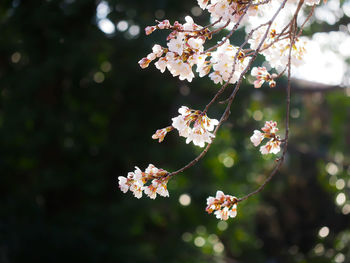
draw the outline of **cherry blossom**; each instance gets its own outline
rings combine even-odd
[[[172,126],[178,130],[180,136],[185,137],[187,145],[192,141],[196,146],[204,147],[206,143],[211,143],[213,138],[216,136],[212,132],[214,128],[219,122],[218,120],[209,118],[206,114],[198,110],[192,110],[185,106],[183,106],[177,111],[181,114],[176,117],[172,118]]]
[[[207,9],[210,14],[213,21],[220,19],[224,22],[230,21],[233,22],[237,22],[244,12],[249,2],[244,3],[242,0],[242,2],[225,0],[198,0],[198,5],[203,9]],[[251,5],[247,11],[247,15],[255,15],[257,10],[257,6]],[[260,2],[258,1],[253,1],[253,4]]]
[[[199,4],[200,8],[205,9],[207,7],[209,0],[197,0],[198,2],[198,6]]]
[[[310,6],[317,5],[320,3],[320,0],[305,0],[305,4]]]
[[[236,197],[230,195],[226,195],[221,191],[217,191],[215,197],[208,197],[207,200],[207,205],[206,210],[210,215],[213,211],[217,218],[217,219],[226,220],[230,217],[234,218],[237,214],[237,203],[238,201]]]
[[[167,20],[158,23],[154,30],[149,27],[146,28],[146,34],[157,29],[169,29],[173,30],[168,36],[167,48],[163,48],[157,45],[157,50],[151,50],[154,51],[144,58],[139,61],[141,68],[146,68],[151,62],[157,58],[159,58],[155,65],[162,73],[163,73],[167,68],[174,77],[179,76],[179,80],[186,80],[191,82],[194,77],[192,70],[193,65],[197,64],[197,60],[199,62],[202,53],[204,49],[203,44],[204,46],[205,41],[209,36],[208,31],[206,30],[201,31],[202,27],[194,23],[193,19],[189,16],[185,17],[186,23],[182,24],[175,22],[174,25],[170,25],[169,21]],[[200,34],[199,32],[204,32],[204,34]],[[156,54],[156,57],[153,55]]]
[[[141,68],[145,70],[153,61],[156,68],[163,73],[168,70],[173,77],[191,82],[195,76],[194,71],[201,77],[207,76],[216,84],[224,84],[218,92],[209,103],[203,112],[183,106],[178,109],[179,115],[173,118],[170,126],[157,130],[151,137],[161,143],[169,132],[176,129],[181,137],[186,138],[186,144],[191,142],[195,145],[201,147],[212,143],[219,125],[229,117],[230,107],[244,77],[253,62],[259,54],[264,56],[266,61],[278,74],[270,74],[265,67],[254,67],[250,74],[255,77],[254,88],[260,88],[266,81],[271,88],[276,86],[276,79],[287,72],[289,84],[292,66],[298,67],[304,63],[304,54],[308,51],[309,41],[306,37],[300,37],[303,27],[312,14],[304,18],[305,14],[298,16],[305,6],[313,6],[320,3],[320,0],[283,0],[278,1],[266,0],[238,1],[226,0],[197,0],[199,7],[208,11],[213,23],[204,27],[197,25],[190,16],[185,17],[185,24],[175,21],[172,25],[169,20],[157,21],[156,25],[146,27],[145,32],[148,36],[156,30],[166,30],[170,31],[163,46],[157,44],[152,47],[152,52],[138,62]],[[137,167],[125,177],[119,175],[118,180],[120,190],[124,193],[130,190],[136,198],[141,198],[143,194],[154,200],[157,195],[168,197],[167,183],[171,177],[194,165],[207,151],[207,147],[201,154],[182,168],[169,173],[150,164],[144,172]],[[263,183],[258,190],[239,199],[230,195],[226,195],[221,191],[217,191],[215,197],[208,197],[206,210],[209,214],[213,212],[218,219],[226,220],[237,215],[237,203],[262,190],[266,183]],[[282,141],[277,134],[278,130],[276,121],[266,121],[261,130],[255,130],[250,139],[255,147],[260,145],[260,151],[263,155],[271,153],[276,154],[281,150],[280,146]],[[228,104],[221,117],[220,121],[207,117],[207,110],[217,99],[224,94],[225,88],[229,89],[228,84],[236,84],[230,96],[220,102]],[[230,43],[230,38],[241,27],[245,27],[247,39],[236,46]],[[230,32],[212,47],[206,49],[207,41],[211,40],[213,35],[227,28]],[[287,101],[287,114],[290,108],[290,86],[288,84]],[[280,167],[284,159],[286,148],[284,148],[282,156],[278,161],[276,169]],[[288,140],[288,124],[283,142]],[[266,182],[270,180],[274,173],[271,173]],[[260,144],[266,139],[265,144]]]
[[[260,147],[260,152],[263,154],[267,154],[271,153],[276,154],[280,151],[280,147],[281,141],[279,137],[276,133],[278,131],[277,124],[276,122],[272,121],[266,121],[264,127],[260,129],[264,132],[263,133],[258,130],[255,130],[253,135],[249,138],[255,147],[256,147],[266,138],[270,140],[264,145]]]
[[[174,128],[172,126],[168,126],[168,127],[162,129],[158,129],[155,134],[152,135],[152,139],[158,139],[159,141],[159,143],[163,141],[167,133],[173,130]]]
[[[273,24],[269,31],[265,40],[261,48],[259,53],[265,56],[266,61],[274,68],[280,71],[287,65],[288,61],[289,52],[290,44],[290,39],[283,37],[283,35],[278,29],[280,26]],[[304,37],[305,38],[297,38],[293,45],[291,55],[291,65],[298,67],[304,63],[303,57],[307,50],[308,43],[308,39]],[[251,38],[248,41],[252,49],[257,49],[264,36],[268,27],[267,25],[261,27],[253,33]]]
[[[147,26],[145,29],[146,36],[147,35],[149,35],[155,31],[155,30],[160,29],[166,29],[170,28],[171,25],[170,24],[169,20],[164,20],[160,22],[155,26]]]
[[[280,146],[281,142],[275,139],[272,139],[266,143],[266,145],[260,147],[260,152],[263,154],[267,154],[271,153],[276,154],[280,151]]]
[[[144,173],[137,167],[135,167],[135,171],[128,173],[127,177],[120,176],[118,177],[119,183],[119,187],[124,194],[129,190],[133,193],[136,198],[141,198],[143,192],[152,199],[156,198],[157,193],[164,197],[170,197],[167,188],[167,184],[169,179],[167,176],[168,172],[162,169],[159,169],[150,163]],[[151,182],[147,187],[146,184],[150,181]]]
[[[168,37],[167,48],[163,48],[159,45],[155,45],[151,53],[139,61],[141,68],[147,68],[152,61],[158,59],[155,63],[156,68],[163,73],[167,68],[174,77],[178,76],[180,80],[186,80],[191,82],[194,77],[192,67],[196,64],[196,70],[201,78],[207,75],[216,83],[220,83],[227,82],[234,83],[239,79],[240,75],[249,62],[250,58],[245,56],[244,52],[237,47],[230,44],[230,41],[227,39],[220,43],[217,49],[212,52],[204,52],[204,44],[206,40],[211,37],[210,32],[195,23],[191,17],[186,16],[186,23],[182,25],[177,22],[172,26],[164,27],[173,30]],[[231,74],[234,66],[234,72]],[[211,69],[214,72],[210,73]]]
[[[251,75],[257,78],[254,82],[254,87],[256,88],[260,88],[265,81],[268,82],[270,87],[272,88],[276,86],[276,83],[274,79],[278,76],[275,74],[270,75],[266,69],[265,67],[254,67],[251,72]]]
[[[222,84],[223,81],[227,82],[234,83],[238,80],[241,74],[248,64],[250,59],[250,58],[245,57],[244,53],[241,50],[240,52],[238,47],[231,45],[229,40],[226,40],[222,45],[218,47],[216,51],[212,52],[210,62],[214,71],[208,76],[216,83],[220,82]],[[233,69],[234,66],[234,72],[232,75]]]
[[[259,131],[260,130],[255,130],[253,136],[250,137],[251,142],[252,142],[255,147],[259,145],[262,141],[264,138],[264,134]]]

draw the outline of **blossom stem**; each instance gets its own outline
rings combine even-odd
[[[282,156],[278,159],[277,164],[270,174],[268,176],[260,187],[254,191],[238,199],[238,203],[239,202],[243,201],[256,194],[262,191],[270,180],[271,180],[283,164],[286,154],[288,145],[289,133],[290,108],[291,94],[291,63],[292,47],[296,39],[297,26],[296,25],[297,16],[301,6],[305,0],[300,0],[299,4],[293,19],[290,24],[291,29],[290,32],[290,43],[291,43],[289,51],[287,69],[288,82],[287,86],[286,95],[286,113],[285,126],[286,126],[284,143],[283,149]]]

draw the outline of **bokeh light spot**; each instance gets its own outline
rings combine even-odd
[[[191,197],[187,194],[183,194],[181,195],[180,195],[179,199],[179,203],[183,206],[188,206],[191,202]]]
[[[192,239],[192,234],[188,232],[184,232],[186,233],[183,233],[182,237],[183,241],[188,242],[190,242]]]
[[[339,193],[336,198],[336,204],[339,205],[343,205],[345,203],[346,199],[346,197],[344,193]]]
[[[224,221],[220,221],[219,223],[218,221],[217,227],[219,230],[224,231],[228,228],[228,223]]]
[[[345,181],[343,179],[339,179],[335,182],[337,183],[335,184],[337,189],[340,190],[342,190],[345,186]]]
[[[102,31],[107,34],[113,34],[115,31],[115,25],[108,19],[105,18],[98,21],[98,26],[100,29]]]
[[[210,234],[208,238],[208,241],[212,244],[214,244],[218,242],[218,240],[219,240],[217,235],[215,234]]]
[[[259,121],[261,121],[263,118],[263,114],[260,110],[256,110],[255,112],[254,110],[253,116],[254,120]]]
[[[202,9],[200,7],[196,6],[195,6],[191,8],[191,12],[193,16],[197,16],[196,17],[201,15],[202,13]]]
[[[21,58],[21,54],[18,52],[14,52],[16,53],[13,53],[11,57],[11,61],[14,63],[18,63],[19,62]]]
[[[110,9],[108,3],[105,1],[103,1],[99,3],[96,10],[96,15],[98,19],[102,19],[106,18],[109,13],[110,13]]]
[[[223,160],[223,165],[228,168],[232,167],[234,165],[234,161],[232,157],[228,156],[226,156]]]
[[[129,29],[129,31],[128,31],[130,35],[135,37],[135,36],[139,35],[140,31],[140,27],[137,25],[132,25]]]
[[[96,72],[93,77],[94,81],[97,83],[101,83],[103,82],[105,78],[103,73],[101,72]]]
[[[348,215],[350,212],[350,204],[345,204],[342,209],[342,212],[344,215]]]
[[[163,19],[165,16],[165,11],[161,9],[159,9],[155,11],[155,17],[158,19]]]
[[[203,247],[205,243],[205,239],[202,237],[199,236],[195,238],[194,241],[195,246],[199,247]]]
[[[196,233],[200,235],[204,235],[206,232],[206,227],[202,225],[198,226],[196,229]]]
[[[181,85],[179,91],[180,89],[180,94],[184,96],[188,96],[190,93],[190,88],[186,85]]]
[[[329,232],[329,228],[326,226],[322,227],[319,231],[319,233],[318,233],[321,238],[324,238],[328,236]]]
[[[220,242],[218,243],[216,243],[213,247],[214,252],[220,254],[218,253],[222,253],[224,250],[224,245]]]
[[[335,175],[337,174],[339,170],[336,164],[330,162],[328,163],[327,163],[326,167],[326,171],[331,175]]]
[[[324,247],[324,245],[319,243],[319,244],[316,245],[314,249],[314,253],[319,256],[323,255],[325,250]]]
[[[123,32],[127,30],[129,25],[128,26],[128,22],[124,20],[120,21],[117,23],[117,30]]]
[[[111,70],[112,66],[110,62],[106,61],[102,63],[100,68],[102,68],[100,69],[104,72],[109,72]]]
[[[345,258],[344,254],[340,253],[339,253],[335,256],[334,260],[336,263],[340,263],[344,262]]]

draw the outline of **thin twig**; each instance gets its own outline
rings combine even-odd
[[[220,120],[213,133],[215,135],[223,123],[225,121],[226,121],[230,113],[230,108],[237,92],[238,92],[240,86],[242,81],[245,74],[249,69],[251,65],[255,59],[261,46],[262,46],[266,38],[271,26],[273,22],[276,18],[277,16],[283,8],[287,0],[284,0],[281,5],[270,20],[266,23],[268,23],[268,27],[263,37],[258,46],[254,55],[246,67],[242,72],[238,81],[235,88],[230,96],[229,102],[226,107],[224,112],[221,117]],[[194,159],[186,165],[183,167],[167,175],[170,178],[182,172],[191,167],[199,161],[208,151],[212,143],[209,143],[201,153]]]
[[[247,12],[252,3],[253,0],[250,0],[248,5],[245,8],[242,15],[241,15],[239,19],[235,25],[232,29],[233,30],[230,30],[229,34],[225,36],[223,40],[217,44],[202,53],[207,53],[218,48],[220,46],[224,44],[233,34],[237,29],[239,27],[240,23]]]
[[[285,127],[286,125],[284,143],[282,155],[277,161],[277,165],[275,167],[259,188],[252,192],[238,199],[237,202],[241,202],[258,193],[262,191],[270,180],[271,180],[283,164],[286,154],[288,145],[289,133],[290,106],[291,88],[291,62],[292,48],[295,42],[296,38],[297,25],[296,24],[297,18],[300,8],[304,1],[305,0],[301,0],[295,13],[293,20],[290,24],[291,25],[290,44],[288,60],[287,69],[288,67],[288,82],[286,94],[286,112]]]
[[[304,27],[311,17],[315,9],[316,5],[314,5],[311,10],[307,17],[303,23],[300,27],[299,31],[297,35],[297,38],[301,36],[299,35],[301,35],[304,28]]]

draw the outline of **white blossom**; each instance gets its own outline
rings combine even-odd
[[[206,130],[201,128],[193,128],[192,131],[187,138],[186,141],[187,144],[191,142],[191,141],[196,145],[200,147],[204,147],[205,145],[205,143],[211,143],[213,137],[214,139],[215,137],[216,136]]]
[[[258,130],[254,130],[254,133],[250,138],[251,141],[255,147],[259,145],[263,139],[264,137],[262,133]]]
[[[156,68],[160,70],[163,73],[166,69],[167,65],[167,61],[166,58],[162,58],[158,60],[155,64]]]
[[[163,181],[160,181],[158,184],[157,189],[157,193],[161,196],[165,197],[169,197],[169,193],[167,189],[167,182]]]
[[[152,51],[157,57],[161,57],[163,53],[163,49],[160,45],[156,44],[155,44],[152,49]]]
[[[278,76],[275,74],[270,75],[265,67],[254,67],[251,72],[251,75],[257,78],[254,82],[254,87],[256,88],[260,88],[265,81],[269,83],[269,85],[271,88],[276,86],[276,83],[274,79],[275,78]]]
[[[216,83],[224,81],[229,82],[233,84],[238,80],[241,74],[248,64],[250,59],[245,57],[242,51],[238,52],[239,48],[234,46],[230,44],[229,40],[226,40],[224,44],[217,48],[217,50],[212,52],[210,61],[212,65],[214,72],[208,76]],[[233,66],[235,70],[232,76],[233,68]]]
[[[260,53],[265,56],[266,62],[267,60],[272,67],[280,71],[288,64],[289,51],[290,45],[290,38],[278,38],[278,29],[279,27],[275,22],[270,29],[260,49]],[[303,64],[304,62],[303,58],[308,46],[308,41],[306,37],[296,39],[292,48],[291,57],[291,64],[297,67]],[[252,49],[256,50],[263,38],[268,27],[268,25],[261,27],[253,33],[251,39],[247,40]]]
[[[263,132],[263,133],[257,130],[254,130],[254,134],[250,137],[250,139],[254,146],[256,147],[264,140],[262,139],[266,138],[270,140],[264,145],[260,147],[260,150],[261,154],[267,154],[271,153],[276,154],[280,151],[280,147],[281,141],[279,137],[276,133],[278,131],[277,124],[276,122],[272,121],[266,121],[264,127],[260,128]]]
[[[209,0],[197,0],[198,2],[198,6],[199,4],[200,8],[205,9],[207,7]]]
[[[270,141],[266,143],[266,145],[260,147],[260,152],[263,154],[267,154],[271,153],[276,154],[279,152],[280,152],[280,142],[273,139],[270,140]]]
[[[137,167],[135,167],[135,171],[128,173],[127,177],[119,176],[118,181],[119,187],[123,193],[126,193],[129,189],[134,195],[138,199],[142,197],[143,192],[152,199],[156,198],[157,193],[164,197],[169,197],[169,194],[167,190],[167,184],[169,179],[168,172],[162,169],[157,168],[153,164],[149,164],[144,173]],[[150,181],[152,182],[148,185],[144,185]]]
[[[238,201],[236,197],[230,195],[226,195],[221,191],[217,191],[216,196],[214,197],[208,197],[207,200],[207,206],[206,210],[209,214],[213,212],[216,216],[217,219],[226,220],[231,217],[232,218],[236,217],[237,213],[237,203]]]
[[[210,131],[213,131],[215,126],[218,125],[219,121],[215,119],[211,119],[205,114],[199,111],[191,110],[187,106],[183,106],[178,110],[180,114],[176,117],[172,118],[172,126],[178,130],[180,136],[185,137],[187,144],[191,142],[198,146],[203,147],[205,146],[205,143],[211,143],[213,138],[216,136]]]
[[[214,71],[216,72],[211,72],[213,73],[209,74],[210,79],[216,84],[220,83],[221,85],[223,81],[223,80],[219,72],[218,71]]]
[[[157,190],[157,182],[156,184],[154,180],[153,180],[151,184],[149,186],[145,187],[144,191],[147,196],[149,196],[149,198],[154,199],[156,198]]]
[[[167,45],[170,51],[176,53],[181,56],[183,52],[183,44],[184,46],[183,38],[179,37],[172,39],[167,43]]]
[[[305,4],[310,6],[317,5],[320,3],[320,0],[306,0],[305,3]]]
[[[119,186],[122,192],[125,193],[129,190],[130,184],[129,186],[127,178],[123,177],[124,176],[119,176],[118,178],[119,182]]]
[[[204,40],[200,38],[190,38],[187,42],[187,44],[192,48],[190,49],[198,51],[202,52],[203,50],[203,46]]]
[[[130,191],[132,191],[135,197],[139,199],[143,196],[142,195],[143,185],[138,182],[140,181],[135,181],[130,187]]]

